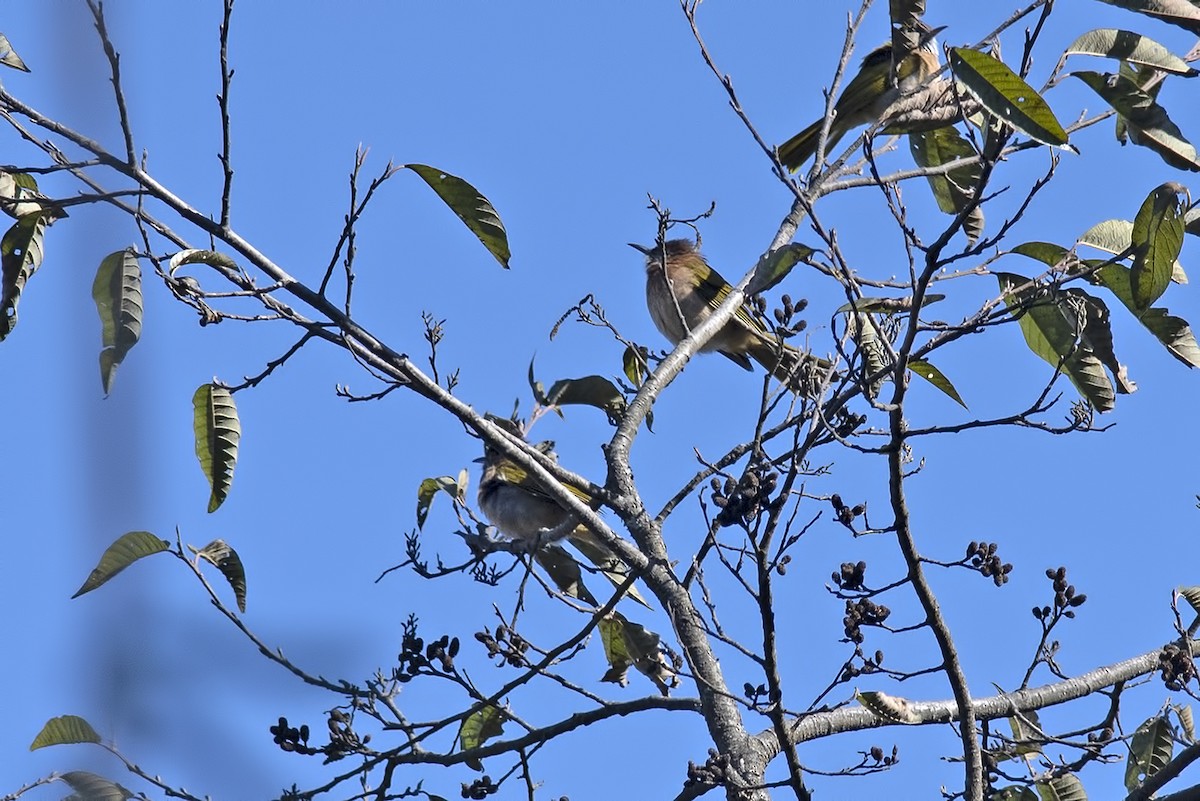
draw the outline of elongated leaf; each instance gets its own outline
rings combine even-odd
[[[790,243],[776,250],[760,261],[756,267],[754,275],[746,291],[747,295],[757,294],[768,290],[778,284],[792,269],[796,264],[815,253],[814,249],[798,243]]]
[[[1154,40],[1131,31],[1107,28],[1092,30],[1082,35],[1066,48],[1064,55],[1081,54],[1109,57],[1182,76],[1193,76],[1197,73],[1182,59]]]
[[[1182,219],[1181,196],[1185,196],[1187,190],[1177,183],[1169,182],[1158,187],[1147,196],[1134,220],[1131,238],[1135,253],[1131,273],[1134,301],[1139,309],[1147,308],[1164,293],[1170,283],[1172,267],[1181,251],[1184,233],[1184,223]]]
[[[195,447],[197,458],[211,488],[208,512],[212,513],[223,503],[230,490],[237,459],[241,428],[234,399],[228,389],[214,383],[200,385],[193,397]]]
[[[1035,786],[1042,801],[1087,801],[1087,795],[1082,784],[1076,776],[1071,773],[1055,778],[1048,782],[1038,782]]]
[[[62,744],[101,743],[101,738],[84,718],[73,715],[65,715],[53,718],[46,723],[30,745],[28,750],[32,751],[45,747]]]
[[[534,560],[543,568],[554,584],[563,594],[594,606],[600,605],[584,583],[582,569],[578,561],[560,545],[550,544],[543,546],[533,553]]]
[[[1179,720],[1183,736],[1183,742],[1186,744],[1191,744],[1195,742],[1195,727],[1192,709],[1190,705],[1182,704],[1172,706]]]
[[[916,163],[923,168],[939,167],[959,159],[973,157],[978,155],[973,145],[951,126],[913,133],[908,135],[910,150]],[[959,214],[972,200],[982,174],[982,163],[976,162],[955,168],[944,174],[927,175],[927,180],[940,210],[947,214]],[[976,207],[973,217],[968,220],[967,230],[968,242],[973,244],[982,233],[983,217],[981,209]]]
[[[587,405],[600,409],[605,412],[611,423],[618,420],[626,405],[625,398],[611,381],[601,376],[593,375],[574,379],[561,379],[555,382],[546,393],[547,405]]]
[[[1035,241],[1020,244],[1013,248],[1011,252],[1036,260],[1051,268],[1069,268],[1078,260],[1070,250],[1054,243]]]
[[[188,547],[199,557],[214,565],[221,573],[233,589],[239,612],[246,612],[246,580],[244,567],[240,557],[235,550],[221,539],[215,539],[199,550]]]
[[[1127,259],[1132,252],[1133,221],[1112,219],[1094,225],[1080,236],[1078,243],[1087,245],[1115,255],[1125,254]],[[1171,281],[1180,284],[1188,284],[1188,278],[1181,263],[1177,260],[1172,266]]]
[[[1001,788],[988,797],[988,801],[1039,801],[1039,796],[1031,789],[1024,786],[1015,785]]]
[[[622,357],[622,366],[624,374],[635,388],[640,387],[648,374],[648,359],[644,349],[638,350],[632,345],[628,345],[625,350]]]
[[[1042,753],[1041,745],[1045,740],[1036,710],[1023,711],[1020,716],[1014,715],[1007,718],[1011,728],[1017,754],[1023,756]]]
[[[78,597],[99,587],[139,559],[168,550],[169,543],[148,532],[142,531],[132,531],[121,536],[104,551],[98,564],[72,598]]]
[[[1185,227],[1186,233],[1196,236],[1200,236],[1200,203],[1190,207],[1184,215]]]
[[[1065,293],[1054,295],[1045,287],[1017,288],[1029,282],[1025,277],[1007,273],[996,273],[1006,303],[1017,317],[1022,333],[1030,350],[1056,368],[1061,368],[1083,397],[1101,412],[1112,410],[1115,403],[1115,391],[1105,372],[1103,363],[1083,338],[1083,332],[1079,327],[1080,321],[1089,317],[1085,298],[1073,298]],[[1072,308],[1077,304],[1083,304],[1085,308]]]
[[[951,48],[950,60],[955,76],[964,86],[992,115],[1033,139],[1048,145],[1061,147],[1067,144],[1067,134],[1047,104],[1035,90],[1000,61],[984,53],[966,48]]]
[[[8,38],[4,34],[0,33],[0,64],[25,72],[30,72],[30,70],[13,48]]]
[[[627,675],[628,667],[633,666],[654,683],[664,697],[669,695],[669,691],[679,683],[676,672],[662,651],[660,638],[658,634],[628,620],[621,613],[614,612],[599,621],[599,628],[609,668],[601,680],[625,686],[628,682]]]
[[[65,210],[40,192],[35,178],[27,173],[16,173],[0,170],[0,211],[16,219],[38,212],[46,212],[48,222],[69,216]]]
[[[964,408],[968,408],[953,384],[940,370],[929,362],[924,360],[913,359],[908,362],[909,369],[915,374],[922,378],[944,393]]]
[[[1167,717],[1155,716],[1139,726],[1132,738],[1125,776],[1125,787],[1131,792],[1157,773],[1172,759],[1174,740],[1174,728]]]
[[[436,168],[420,164],[409,164],[405,167],[421,177],[479,239],[504,268],[509,268],[510,251],[505,229],[494,207],[482,194],[466,181]]]
[[[175,254],[169,261],[169,274],[173,276],[180,267],[189,264],[204,264],[228,270],[237,271],[238,267],[232,257],[217,251],[198,249],[186,249]]]
[[[22,292],[27,281],[37,270],[43,259],[43,238],[49,212],[37,212],[20,218],[4,235],[0,243],[0,341],[4,340],[14,328],[18,319],[17,309]]]
[[[1131,10],[1188,30],[1200,36],[1200,8],[1186,0],[1100,0],[1106,3]]]
[[[120,785],[96,774],[84,771],[73,771],[62,774],[59,778],[70,786],[74,792],[73,798],[79,801],[125,801],[134,797],[134,793]]]
[[[457,477],[445,476],[424,479],[419,486],[416,515],[418,529],[422,529],[434,498],[438,492],[444,492],[452,497],[459,503],[465,503],[466,492],[469,479],[467,470],[463,468]]]
[[[1147,147],[1155,152],[1168,164],[1179,169],[1195,171],[1200,170],[1196,149],[1183,135],[1179,128],[1170,118],[1165,108],[1158,104],[1152,95],[1143,90],[1127,76],[1082,71],[1069,73],[1084,82],[1105,100],[1125,121],[1130,141],[1137,145]]]
[[[116,370],[128,352],[139,340],[142,328],[143,313],[140,266],[132,248],[110,254],[102,260],[94,280],[92,292],[102,324],[102,350],[100,356],[102,383],[106,396],[110,393]]]
[[[1129,268],[1115,263],[1099,268],[1094,275],[1094,281],[1111,291],[1129,310],[1167,349],[1175,357],[1190,367],[1200,367],[1200,347],[1187,320],[1170,315],[1166,309],[1154,307],[1139,310],[1133,298],[1132,281]]]
[[[488,740],[503,733],[504,712],[499,708],[493,705],[486,705],[464,719],[460,726],[458,734],[458,740],[461,750],[465,752],[478,747]],[[482,763],[477,759],[468,759],[465,764],[478,771],[483,771]]]
[[[899,314],[911,310],[912,302],[912,297],[898,297],[894,298],[882,297],[865,297],[856,299],[853,303],[847,303],[836,309],[834,313],[844,313],[854,311],[873,314]],[[944,294],[929,293],[922,298],[922,308],[931,304],[946,299]]]
[[[1184,598],[1196,614],[1200,616],[1200,586],[1179,587],[1178,591],[1179,595]]]

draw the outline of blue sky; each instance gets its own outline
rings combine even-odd
[[[0,347],[6,439],[0,470],[7,548],[0,562],[0,630],[8,657],[0,663],[8,724],[0,728],[0,793],[54,770],[89,768],[142,790],[107,756],[82,746],[26,751],[44,719],[80,713],[146,769],[213,798],[271,798],[283,785],[312,783],[326,771],[273,747],[266,729],[280,714],[318,729],[331,702],[264,661],[209,605],[186,571],[163,556],[137,565],[98,592],[68,601],[109,541],[138,528],[199,545],[220,536],[240,551],[249,577],[248,626],[315,674],[359,680],[396,659],[404,618],[416,613],[427,639],[449,632],[468,644],[496,605],[511,611],[516,582],[489,589],[460,578],[431,583],[381,571],[401,560],[420,479],[468,467],[480,449],[453,420],[400,391],[376,403],[348,404],[334,395],[336,384],[364,394],[379,387],[342,352],[314,343],[259,388],[237,395],[245,435],[232,493],[218,513],[206,515],[207,489],[192,450],[191,392],[215,376],[232,384],[283,352],[296,335],[281,323],[201,326],[148,277],[144,334],[103,399],[96,365],[100,330],[89,288],[100,257],[134,242],[134,229],[112,211],[79,209],[49,232],[44,265],[28,284],[17,329]],[[529,409],[526,369],[535,354],[540,379],[619,372],[621,348],[593,329],[569,326],[552,342],[546,335],[561,313],[591,292],[626,336],[662,348],[643,306],[641,258],[624,244],[654,239],[648,192],[683,217],[717,206],[703,230],[706,255],[731,279],[755,262],[789,207],[789,196],[731,110],[674,3],[572,4],[565,3],[306,3],[238,5],[231,42],[235,228],[299,280],[318,281],[342,223],[355,147],[369,147],[368,176],[392,161],[431,164],[472,181],[499,209],[513,248],[512,269],[505,272],[413,174],[397,175],[359,228],[355,316],[373,332],[424,363],[420,312],[447,320],[439,366],[462,371],[457,394],[478,410]],[[969,539],[995,540],[1017,569],[1006,589],[955,572],[934,575],[979,696],[1018,682],[1036,636],[1028,608],[1049,598],[1043,568],[1065,563],[1089,602],[1063,637],[1062,668],[1073,673],[1152,649],[1170,637],[1169,590],[1195,579],[1195,378],[1123,315],[1114,315],[1118,353],[1142,388],[1105,417],[1108,433],[1062,438],[1017,429],[916,443],[925,470],[909,486],[921,540],[936,558],[956,559]],[[217,3],[112,4],[109,8],[139,147],[156,177],[208,214],[218,211]],[[700,15],[707,44],[765,138],[779,143],[817,115],[842,42],[847,4],[709,2]],[[536,766],[549,798],[606,799],[636,781],[635,797],[670,798],[709,746],[698,717],[661,714],[599,726],[544,752]],[[106,65],[80,5],[12,4],[1,28],[34,72],[2,76],[17,97],[120,150]],[[693,448],[711,457],[750,435],[759,382],[717,357],[696,359],[657,404],[655,432],[639,438],[633,465],[654,510],[694,471]],[[1153,186],[1182,176],[1147,151],[1117,146],[1106,124],[1077,135],[1082,157],[1064,156],[1057,180],[1024,218],[1011,243],[1045,239],[1066,245],[1097,220],[1132,216]],[[866,559],[883,582],[896,568],[887,540],[852,541],[814,501],[800,516],[824,513],[788,574],[784,658],[799,666],[796,699],[810,698],[847,654],[839,639],[841,607],[821,586],[840,561]],[[969,414],[929,387],[916,385],[909,416],[914,427],[1006,412],[1031,399],[1049,373],[1011,327],[967,339],[936,358],[972,407]],[[869,745],[900,743],[903,764],[885,776],[820,785],[837,797],[928,797],[959,777],[930,756],[954,751],[948,730],[883,730],[804,747],[803,761],[833,771]],[[878,278],[904,271],[877,191],[831,197],[823,211],[858,270]],[[1101,4],[1078,2],[1057,11],[1033,74],[1042,81],[1064,45],[1089,27],[1133,27],[1185,53],[1189,37]],[[599,480],[608,425],[588,409],[540,422],[535,437],[556,439],[563,463]],[[809,488],[862,500],[884,518],[883,460],[829,451],[834,476]],[[1011,10],[1005,3],[928,3],[949,44],[974,43]],[[809,298],[812,346],[826,352],[838,290],[797,272],[782,289]],[[930,642],[921,634],[867,640],[898,667],[924,668]],[[449,507],[439,499],[423,536],[427,552],[462,558]],[[1200,108],[1177,79],[1162,94],[1183,132],[1200,141]],[[1045,149],[1016,156],[1000,178],[1014,198],[1049,162]],[[703,532],[694,502],[667,526],[667,544],[684,558]],[[548,644],[579,621],[538,597],[527,613]],[[996,292],[992,278],[957,285],[942,315],[953,320]],[[1102,102],[1070,81],[1047,96],[1064,122]],[[931,700],[950,695],[937,678],[864,686]],[[532,720],[550,720],[563,700],[548,690],[511,699]],[[920,183],[905,190],[927,240],[943,226]],[[1176,315],[1200,320],[1194,288],[1173,286],[1164,300]],[[452,798],[473,773],[425,773],[427,789]],[[570,670],[582,681],[605,671],[598,642]],[[886,37],[886,7],[868,17],[864,48]],[[402,695],[416,717],[437,713],[438,696]],[[509,676],[477,661],[471,670],[483,686],[497,687]],[[731,655],[724,664],[732,686],[757,677]],[[1150,715],[1165,695],[1148,687],[1135,699]],[[1121,782],[1116,768],[1094,780],[1100,798]],[[5,162],[34,158],[7,134]],[[1002,196],[988,213],[993,226],[1016,201]],[[740,598],[721,608],[727,620],[746,622]],[[654,691],[637,677],[615,699]],[[1022,41],[1009,33],[1003,51],[1012,59]],[[43,182],[47,193],[74,193],[74,186]],[[667,633],[661,613],[643,622]],[[912,603],[888,599],[900,617]],[[1006,269],[1034,271],[1014,258]]]

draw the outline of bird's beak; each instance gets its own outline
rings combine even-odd
[[[634,243],[626,243],[631,247],[640,252],[644,255],[648,256],[652,255],[655,249],[653,246],[649,247],[644,246]]]
[[[472,460],[473,463],[478,464],[484,464],[487,458],[483,457],[479,457],[479,458]]]
[[[944,25],[932,29],[920,36],[920,43],[923,45],[933,41],[938,34],[946,29],[948,27]]]

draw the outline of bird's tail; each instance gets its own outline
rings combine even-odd
[[[606,545],[590,529],[580,526],[568,537],[569,542],[575,547],[615,586],[619,587],[625,584],[630,574],[630,568]],[[648,608],[652,608],[632,583],[626,592],[630,598]]]
[[[824,119],[822,119],[813,123],[779,146],[778,152],[781,163],[791,172],[795,172],[806,162],[814,156]],[[826,148],[831,150],[841,136],[835,126],[832,126],[827,137]]]
[[[760,337],[749,350],[749,355],[769,372],[795,392],[808,397],[813,397],[829,371],[830,363],[826,360],[769,337]]]

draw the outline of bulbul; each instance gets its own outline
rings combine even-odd
[[[853,129],[879,120],[889,107],[903,95],[915,91],[940,68],[935,35],[944,28],[931,29],[919,22],[919,46],[897,66],[897,86],[891,86],[889,76],[892,66],[892,46],[890,42],[874,49],[863,59],[860,69],[845,87],[835,102],[826,144],[827,151],[832,149],[843,136]],[[815,154],[820,132],[824,122],[822,117],[778,147],[780,162],[794,173]]]
[[[479,506],[493,526],[503,535],[513,539],[533,543],[546,530],[553,530],[566,523],[573,515],[562,506],[523,468],[497,450],[485,444],[482,475],[478,493]],[[629,567],[586,526],[580,524],[566,536],[566,540],[577,549],[616,586],[622,585],[629,574]],[[556,559],[552,552],[558,547],[548,543],[534,553],[557,581],[561,574],[545,562]],[[592,497],[578,487],[566,484],[568,490],[586,504],[591,504]],[[590,603],[597,603],[584,587],[571,588],[570,593]],[[650,606],[636,589],[630,585],[628,595],[646,607]]]
[[[689,239],[667,240],[663,246],[649,247],[628,243],[646,256],[646,296],[649,313],[657,328],[674,346],[704,321],[728,296],[732,287],[704,258]],[[701,348],[702,352],[718,351],[747,370],[752,370],[751,358],[797,392],[810,395],[816,382],[830,366],[828,362],[801,351],[781,341],[745,308],[741,307],[713,337]]]

